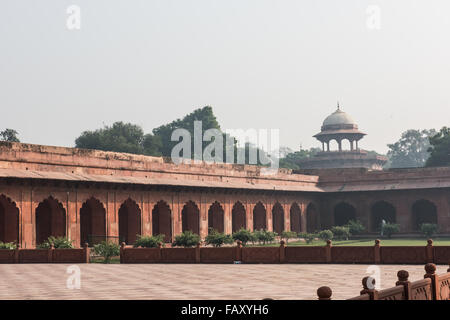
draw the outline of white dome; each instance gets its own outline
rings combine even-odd
[[[349,124],[354,125],[356,124],[354,120],[346,113],[338,109],[334,113],[330,115],[324,120],[323,125],[323,126],[336,125],[342,125]]]

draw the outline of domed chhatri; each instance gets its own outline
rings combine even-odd
[[[351,116],[342,110],[338,102],[337,110],[330,115],[326,117],[321,126],[321,131],[313,136],[322,143],[322,152],[317,153],[314,157],[306,159],[301,163],[303,169],[339,168],[364,168],[380,170],[387,160],[385,156],[369,156],[367,151],[359,149],[358,143],[366,134],[358,129],[358,126]],[[337,144],[337,150],[331,150],[330,142],[334,140]],[[344,151],[344,144],[349,147]],[[348,141],[348,143],[343,142]]]
[[[321,128],[321,132],[313,136],[322,142],[322,147],[323,151],[330,151],[330,141],[334,140],[337,142],[339,151],[342,151],[342,143],[344,140],[348,140],[350,145],[350,151],[358,150],[358,141],[366,134],[358,130],[358,127],[354,120],[351,117],[351,116],[341,110],[338,103],[337,110],[325,119]]]

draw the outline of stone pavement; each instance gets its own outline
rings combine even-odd
[[[287,265],[273,264],[246,265],[218,264],[84,264],[78,265],[81,272],[80,289],[68,289],[66,283],[71,274],[67,273],[68,264],[10,264],[0,266],[0,299],[223,299],[227,300],[238,299],[260,299],[269,297],[275,299],[316,299],[316,289],[324,284],[333,288],[333,299],[344,299],[358,295],[361,288],[361,279],[365,276],[368,265],[292,264]],[[409,270],[411,281],[422,279],[425,272],[423,265],[380,265],[382,289],[394,286],[398,269]],[[445,273],[449,266],[439,264],[437,273]]]

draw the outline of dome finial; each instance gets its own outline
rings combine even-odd
[[[339,101],[337,101],[337,110],[340,110]]]

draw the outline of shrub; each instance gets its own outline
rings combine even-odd
[[[42,249],[50,249],[51,245],[53,245],[55,249],[66,248],[73,248],[73,243],[72,245],[73,240],[71,240],[65,237],[59,237],[49,236],[48,239],[38,246],[37,247],[37,248]]]
[[[365,231],[366,228],[363,225],[360,221],[356,220],[350,220],[346,226],[347,227],[349,228],[349,231],[351,235],[354,235],[359,234]]]
[[[16,244],[12,242],[6,243],[0,241],[0,249],[4,249],[13,250],[17,248],[17,245]]]
[[[261,242],[264,246],[267,243],[273,242],[274,241],[276,236],[277,236],[277,233],[271,231],[263,230],[258,230],[254,232],[254,234],[256,239],[261,245]]]
[[[335,226],[331,228],[331,232],[333,233],[335,239],[338,240],[348,240],[348,239],[350,235],[349,227],[345,226]]]
[[[319,232],[318,235],[319,238],[324,241],[331,240],[333,239],[333,232],[330,230],[323,230]]]
[[[254,234],[250,231],[243,228],[240,229],[240,230],[232,234],[232,236],[233,240],[237,241],[237,240],[241,241],[244,246],[249,242],[255,242],[256,240]]]
[[[385,235],[389,238],[391,238],[391,235],[399,232],[400,228],[398,224],[390,223],[386,223],[383,227],[383,235]]]
[[[159,234],[161,235],[147,236],[140,236],[139,234],[138,238],[133,246],[134,247],[154,248],[157,247],[159,243],[164,243],[164,235]]]
[[[189,230],[188,230],[175,237],[175,239],[173,243],[172,242],[172,246],[189,247],[193,247],[197,245],[200,241],[200,236],[196,234]]]
[[[314,233],[310,233],[305,232],[297,234],[299,237],[305,239],[306,243],[312,243],[314,239],[318,237],[318,235]]]
[[[112,241],[102,241],[102,242],[94,246],[93,250],[95,254],[102,256],[104,259],[104,263],[109,263],[111,258],[111,257],[120,255],[120,246],[116,243]]]
[[[231,235],[227,235],[223,233],[221,233],[214,229],[210,228],[209,230],[209,234],[207,235],[205,239],[205,243],[209,245],[213,245],[215,247],[220,247],[224,244],[231,244],[233,243],[233,239]]]
[[[437,232],[438,228],[437,224],[428,223],[424,223],[420,225],[420,230],[426,237],[430,237]]]
[[[292,239],[297,237],[297,233],[293,231],[283,231],[281,234],[281,239],[284,239],[288,244],[289,239]]]

